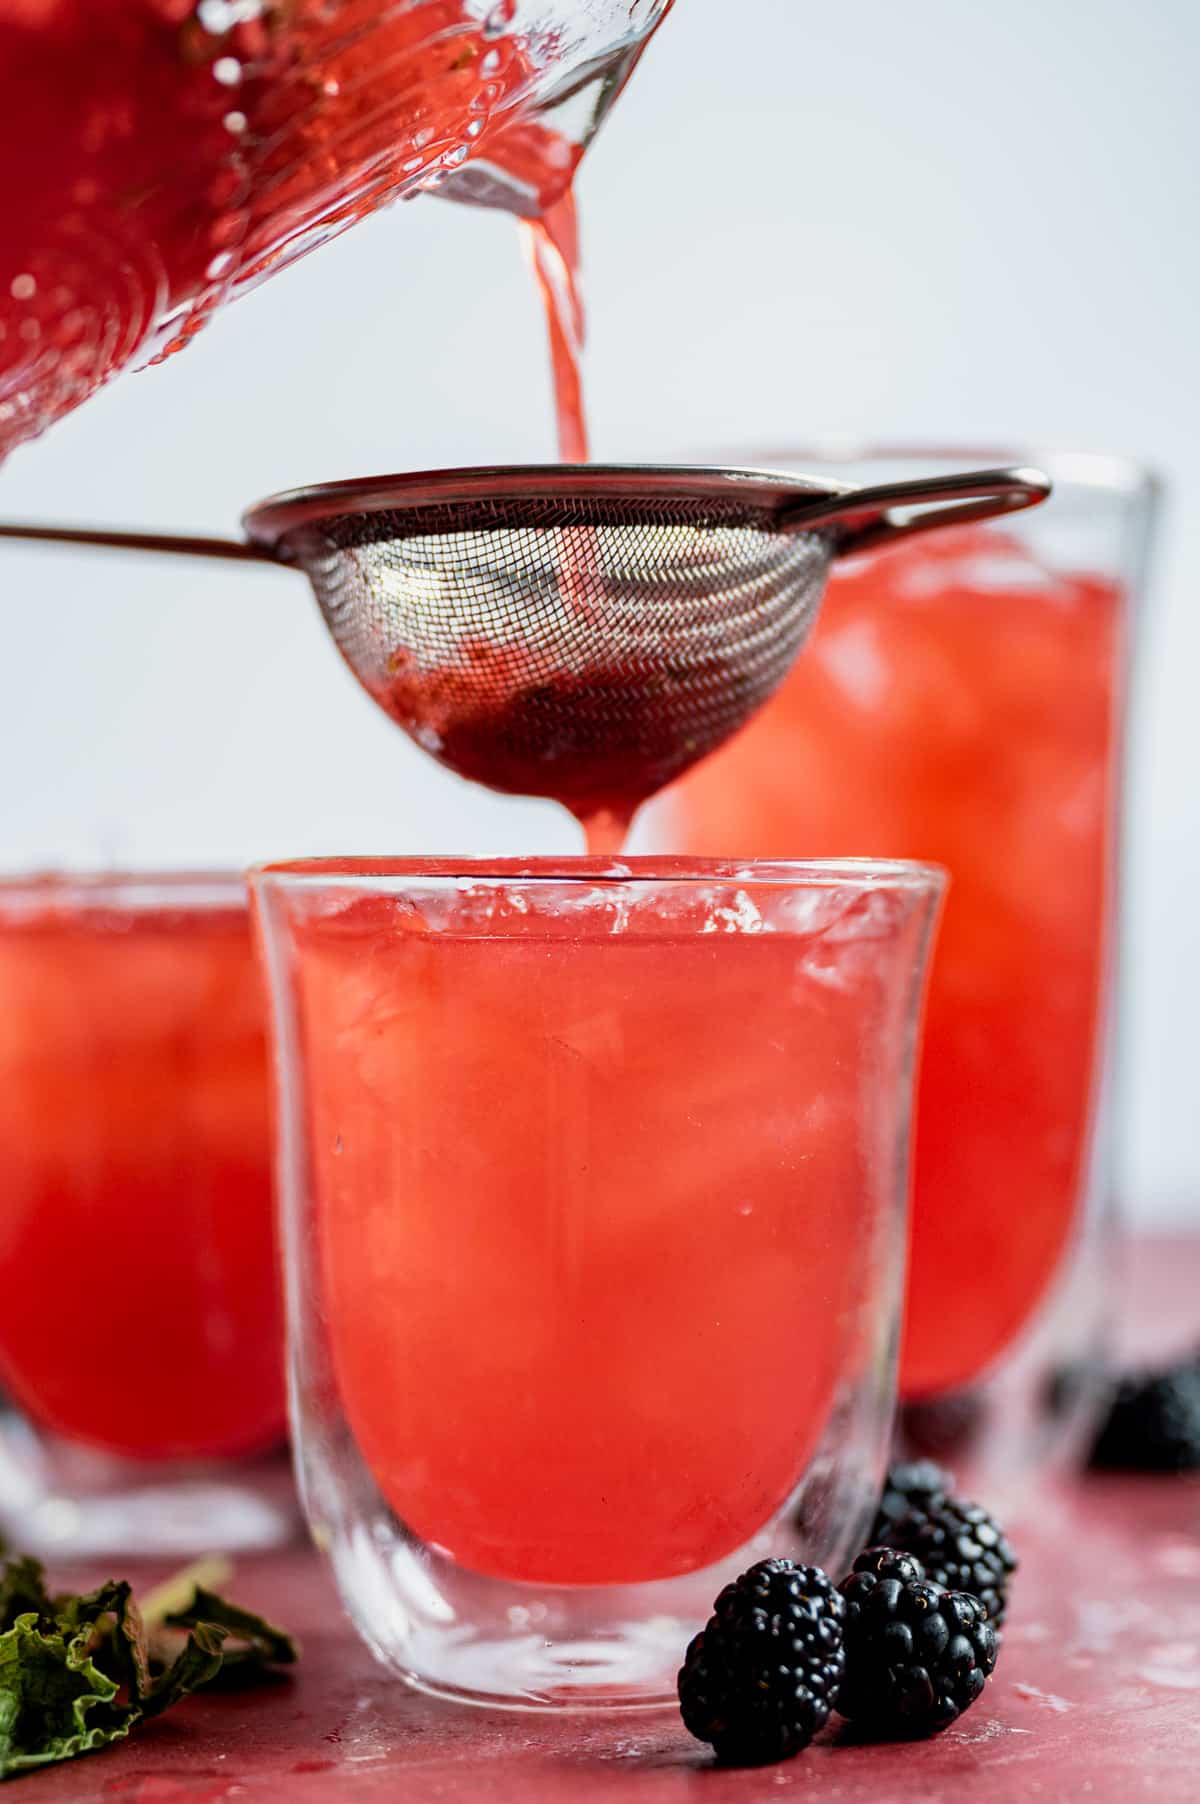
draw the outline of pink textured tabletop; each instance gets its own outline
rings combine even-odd
[[[591,1718],[511,1714],[440,1704],[411,1693],[376,1666],[341,1616],[326,1571],[306,1549],[242,1562],[234,1588],[239,1599],[290,1626],[304,1641],[304,1660],[294,1680],[251,1694],[190,1702],[121,1748],[19,1780],[29,1804],[110,1799],[145,1804],[270,1799],[306,1804],[492,1800],[500,1804],[746,1804],[795,1796],[848,1804],[998,1804],[1128,1804],[1132,1799],[1195,1804],[1200,1797],[1200,1480],[1150,1478],[1087,1480],[1056,1499],[1015,1531],[1022,1563],[999,1667],[983,1699],[946,1735],[915,1745],[861,1746],[829,1730],[801,1757],[782,1765],[735,1772],[718,1769],[670,1711]],[[1166,1305],[1169,1288],[1195,1321],[1199,1241],[1166,1262],[1152,1289]]]

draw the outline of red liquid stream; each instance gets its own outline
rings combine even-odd
[[[544,306],[550,351],[560,461],[568,463],[587,463],[590,454],[579,363],[585,339],[585,318],[581,288],[577,212],[573,193],[569,190],[536,220],[521,223],[526,246]]]
[[[636,809],[631,806],[616,808],[608,808],[576,815],[584,832],[587,854],[593,857],[610,857],[620,852],[624,847]]]
[[[521,225],[544,309],[551,360],[555,413],[560,461],[586,464],[590,455],[580,363],[586,335],[586,318],[583,304],[577,209],[573,192],[569,190],[539,218]],[[601,807],[580,806],[560,797],[583,829],[587,853],[594,857],[611,857],[624,847],[639,800],[631,802],[613,796]],[[587,528],[569,535],[566,565],[560,573],[564,591],[577,607],[586,612],[589,573],[594,569],[594,545]]]

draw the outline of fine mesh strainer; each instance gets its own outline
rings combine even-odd
[[[904,535],[1035,505],[1050,492],[1048,479],[1031,469],[988,470],[863,488],[755,470],[559,465],[451,471],[334,483],[271,498],[245,515],[246,543],[46,527],[0,527],[5,536],[272,560],[307,574],[329,629],[359,683],[418,743],[454,771],[505,792],[554,797],[579,814],[626,813],[718,746],[748,720],[784,678],[811,628],[833,558],[882,548]]]

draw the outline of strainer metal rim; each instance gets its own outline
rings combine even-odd
[[[482,500],[494,501],[635,499],[673,497],[728,505],[739,502],[770,515],[805,497],[835,500],[860,486],[795,473],[754,468],[644,464],[475,466],[471,467],[356,478],[302,487],[265,498],[244,512],[242,523],[250,542],[280,556],[285,540],[297,529],[349,514],[363,515]]]

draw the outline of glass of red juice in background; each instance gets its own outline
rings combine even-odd
[[[295,1516],[280,1450],[286,1437],[281,1307],[275,1262],[263,996],[240,875],[58,876],[0,882],[0,1293],[0,1388],[0,1507],[5,1535],[19,1545],[79,1551],[187,1551],[272,1544],[291,1531]]]
[[[779,857],[860,853],[935,859],[949,870],[950,888],[932,971],[917,1108],[913,1224],[900,1382],[909,1447],[986,1470],[987,1483],[1052,1465],[1077,1449],[1097,1397],[1108,1292],[1104,1222],[1112,1183],[1109,1098],[1117,917],[1118,815],[1131,622],[1153,518],[1156,485],[1140,470],[1116,459],[1038,455],[1056,487],[1045,509],[999,524],[951,532],[835,569],[815,632],[785,686],[750,727],[667,796],[651,824],[650,843],[691,854]],[[858,480],[879,479],[918,453],[833,461],[791,452],[755,460]],[[976,451],[941,456],[944,469],[993,459]]]
[[[296,1444],[306,1511],[359,1631],[392,1668],[435,1692],[535,1707],[669,1700],[682,1646],[707,1613],[715,1587],[757,1556],[795,1551],[839,1569],[866,1529],[890,1435],[907,1201],[907,1144],[915,1029],[941,873],[913,864],[750,864],[573,860],[523,864],[331,860],[270,867],[253,877],[272,995]]]

